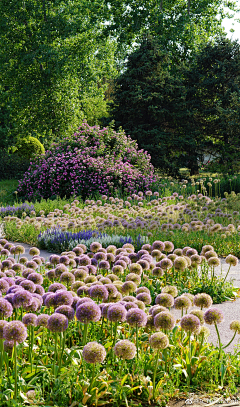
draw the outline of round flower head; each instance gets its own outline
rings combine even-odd
[[[154,267],[151,271],[152,275],[157,278],[161,278],[163,276],[164,272],[162,268],[157,266],[158,267]]]
[[[36,325],[36,326],[40,326],[47,327],[47,323],[50,316],[47,314],[41,314],[37,316]]]
[[[24,341],[27,337],[27,330],[24,324],[20,321],[14,321],[16,320],[9,322],[8,324],[4,326],[3,333],[3,338],[9,341],[10,340],[20,343],[24,342]]]
[[[158,294],[155,300],[155,303],[159,305],[161,305],[168,308],[172,307],[174,304],[174,299],[172,295],[165,293],[160,293],[162,294]]]
[[[0,320],[0,339],[3,339],[3,332],[4,328],[8,323],[8,322],[4,320]]]
[[[30,274],[29,274],[27,278],[27,279],[31,281],[35,284],[37,284],[41,285],[43,282],[43,278],[41,274],[39,273],[34,272]]]
[[[150,291],[147,287],[143,286],[138,288],[137,287],[136,293],[137,295],[144,292],[150,294]]]
[[[29,260],[31,261],[26,262],[26,267],[28,268],[32,268],[30,269],[36,270],[38,268],[38,264],[33,260]]]
[[[204,324],[204,314],[202,310],[196,309],[197,310],[193,310],[189,313],[196,316],[199,320],[201,325]]]
[[[69,321],[73,320],[74,319],[75,311],[71,306],[66,305],[62,305],[57,308],[56,307],[55,313],[57,313],[65,315]]]
[[[18,308],[23,307],[30,306],[32,302],[32,298],[33,298],[30,292],[23,289],[21,289],[15,293],[13,297],[13,304],[14,308]]]
[[[97,281],[97,277],[93,275],[88,275],[84,280],[84,282],[85,284],[92,283],[96,281]]]
[[[169,310],[165,307],[158,305],[153,305],[155,306],[151,307],[149,311],[150,315],[152,315],[154,317],[159,313],[164,311],[168,311]]]
[[[25,289],[26,290],[30,292],[30,293],[34,293],[34,292],[36,288],[35,283],[34,285],[33,281],[27,280],[23,280],[25,281],[22,281],[19,285]]]
[[[67,289],[63,284],[59,283],[54,283],[50,285],[48,289],[48,292],[56,292],[58,290],[63,290],[67,291]]]
[[[16,263],[12,265],[12,269],[18,273],[22,272],[23,268],[23,265],[20,263]]]
[[[55,304],[56,306],[67,305],[71,306],[72,302],[73,302],[73,298],[72,294],[68,291],[62,290],[60,290],[55,293]]]
[[[47,308],[54,307],[55,305],[55,296],[56,294],[52,292],[51,293],[47,293],[47,294],[44,298],[44,304]]]
[[[182,317],[180,323],[181,328],[186,332],[191,333],[198,333],[198,332],[200,328],[200,320],[196,316],[192,314],[189,314]]]
[[[95,305],[95,303],[91,298],[87,297],[82,297],[84,298],[79,298],[77,302],[76,307],[77,308],[81,305],[87,302],[94,303]]]
[[[121,340],[116,343],[114,347],[114,352],[116,356],[120,358],[129,360],[134,358],[136,353],[136,348],[135,344],[134,344],[128,340],[124,339],[126,340]]]
[[[107,288],[103,285],[96,284],[96,285],[91,286],[89,290],[89,294],[91,298],[96,298],[100,299],[104,301],[107,300],[108,296],[108,292]]]
[[[213,303],[212,299],[209,294],[203,293],[199,293],[201,294],[197,294],[194,296],[193,303],[194,305],[200,307],[201,309],[204,308],[209,308],[212,304]]]
[[[176,298],[175,299],[174,304],[174,308],[177,309],[186,309],[190,308],[192,304],[191,303],[190,299],[186,296],[182,296],[184,295],[180,296]]]
[[[58,255],[54,254],[50,256],[49,260],[51,264],[55,265],[59,264],[59,259],[60,257]]]
[[[204,314],[204,319],[206,323],[210,325],[215,324],[221,323],[223,321],[224,317],[222,311],[217,308],[209,308]]]
[[[139,275],[140,277],[143,271],[142,266],[138,263],[133,263],[129,265],[129,269],[130,273],[133,273]]]
[[[239,335],[240,333],[240,322],[239,320],[235,320],[231,322],[230,325],[230,329],[238,333]]]
[[[107,315],[108,320],[112,321],[113,322],[122,322],[126,320],[127,311],[126,310],[124,306],[120,304],[114,304],[109,307],[108,306]]]
[[[166,241],[164,243],[164,251],[169,253],[172,252],[173,252],[174,248],[174,246],[172,242]]]
[[[165,258],[161,260],[160,263],[160,268],[162,268],[162,270],[166,270],[172,268],[173,264],[171,260],[169,258]]]
[[[62,314],[56,313],[57,314],[52,314],[49,318],[47,322],[47,327],[50,331],[55,332],[61,332],[65,331],[68,327],[68,320],[66,316]]]
[[[127,311],[134,308],[137,309],[138,307],[135,300],[133,303],[133,301],[129,301],[125,302],[124,300],[120,302],[122,303],[120,304],[124,305],[124,306]]]
[[[89,287],[86,286],[82,286],[78,288],[77,291],[77,296],[87,295],[89,291]]]
[[[147,317],[146,313],[142,310],[138,308],[132,308],[128,310],[126,316],[126,322],[130,325],[134,326],[143,327],[146,325],[147,321]]]
[[[108,270],[110,269],[110,265],[108,261],[107,260],[103,260],[99,262],[98,267],[100,269],[104,270]]]
[[[152,250],[156,250],[155,249],[160,251],[164,251],[165,247],[164,243],[161,241],[154,241],[152,245]]]
[[[93,302],[85,302],[77,307],[76,312],[76,317],[80,322],[84,323],[95,322],[100,320],[101,316],[101,311],[98,305]]]
[[[114,296],[116,295],[118,291],[116,286],[114,284],[110,283],[109,284],[105,284],[105,288],[106,288],[110,296]]]
[[[31,256],[40,255],[40,250],[38,248],[34,247],[33,247],[29,249],[29,253]]]
[[[137,288],[136,284],[132,281],[128,281],[124,282],[121,288],[121,292],[124,294],[127,294],[135,292]]]
[[[82,354],[83,359],[88,363],[94,363],[92,364],[99,363],[103,363],[104,360],[106,356],[106,351],[104,347],[100,344],[96,342],[89,342],[84,346]]]
[[[19,259],[19,263],[22,264],[26,264],[28,260],[27,257],[22,257]]]
[[[153,314],[154,320],[154,326],[158,329],[171,330],[174,328],[175,324],[175,319],[173,315],[168,311],[163,311],[161,312],[156,314],[155,317]]]
[[[35,294],[37,294],[41,296],[42,298],[42,296],[45,292],[44,288],[39,284],[37,284],[35,285],[36,289],[35,287],[35,292],[33,293],[35,297]]]
[[[194,295],[187,292],[188,293],[184,293],[181,295],[188,297],[191,302],[192,306],[193,304]]]
[[[112,269],[112,272],[117,275],[122,275],[124,272],[124,268],[120,265],[114,265]]]
[[[157,332],[153,334],[152,334],[149,339],[150,346],[154,349],[164,349],[168,347],[169,345],[169,341],[168,336],[161,332]]]
[[[210,257],[208,260],[208,265],[212,267],[218,267],[220,264],[220,259],[216,257]]]
[[[74,273],[75,280],[79,281],[83,281],[88,275],[88,271],[82,268],[74,270],[73,275]]]
[[[6,294],[9,288],[9,285],[7,281],[3,278],[1,278],[0,281],[0,289],[1,293]]]
[[[149,293],[143,292],[144,293],[139,293],[136,297],[136,299],[142,301],[144,304],[149,305],[151,304],[152,300],[152,299]]]
[[[60,281],[63,283],[67,283],[65,284],[70,285],[75,282],[75,277],[72,273],[68,272],[63,272],[60,277]]]
[[[25,326],[30,326],[28,325],[35,326],[37,325],[37,317],[36,315],[32,313],[28,313],[23,316],[22,321],[23,322]]]
[[[94,242],[90,244],[90,251],[94,253],[96,253],[99,249],[103,248],[102,247],[101,243],[97,242]]]
[[[210,251],[214,251],[214,250],[213,246],[209,245],[206,245],[202,247],[201,255],[202,254],[203,256],[206,252]]]
[[[0,317],[1,319],[5,318],[9,318],[12,314],[13,310],[13,308],[10,302],[4,298],[0,298]]]
[[[219,258],[218,257],[217,253],[213,250],[209,250],[211,251],[207,251],[204,255],[207,260],[208,260],[213,257]]]
[[[21,245],[17,245],[15,248],[15,254],[19,255],[20,254],[24,254],[25,252],[25,248]]]
[[[200,335],[204,335],[202,336],[206,339],[209,337],[210,333],[210,331],[208,327],[207,326],[203,326],[203,324],[200,328],[198,333],[196,334]]]
[[[126,281],[132,281],[137,285],[139,285],[141,282],[141,277],[138,275],[134,273],[129,273],[126,277]]]
[[[168,286],[163,287],[161,291],[162,293],[166,293],[169,294],[174,297],[177,297],[178,293],[178,290],[176,286],[166,285]]]
[[[5,340],[3,344],[4,346],[4,350],[6,353],[10,353],[11,354],[14,347],[15,341],[13,340]],[[18,345],[18,342],[16,342],[16,345]]]
[[[141,259],[137,261],[137,264],[140,264],[143,270],[149,270],[150,266],[150,264],[147,260]]]
[[[174,266],[176,270],[181,270],[179,271],[186,269],[188,267],[188,263],[186,258],[182,256],[177,257],[174,261]]]
[[[226,263],[232,266],[237,266],[238,262],[238,258],[237,257],[230,254],[230,256],[229,254],[226,258]]]

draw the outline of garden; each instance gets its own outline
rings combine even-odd
[[[111,127],[90,126],[84,121],[76,133],[53,144],[46,150],[32,156],[29,166],[19,181],[1,182],[0,215],[1,230],[0,247],[0,402],[1,406],[43,405],[60,407],[109,406],[144,407],[148,405],[164,406],[173,400],[186,398],[192,393],[220,398],[230,398],[237,394],[240,384],[240,351],[237,345],[230,351],[231,344],[239,342],[240,320],[232,318],[228,324],[228,341],[222,340],[221,324],[224,320],[224,313],[217,305],[231,300],[231,307],[236,307],[239,290],[230,276],[233,269],[238,266],[240,251],[240,176],[203,173],[196,177],[186,176],[180,180],[162,176],[152,167],[150,155],[121,130],[117,132]],[[225,273],[221,272],[222,257],[228,267]],[[208,340],[211,332],[215,332],[216,342]],[[41,256],[41,250],[48,251],[48,258]]]

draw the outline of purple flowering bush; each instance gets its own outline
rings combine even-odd
[[[29,168],[19,183],[18,190],[19,195],[25,199],[49,198],[54,195],[61,197],[75,195],[81,196],[84,198],[98,193],[107,195],[116,191],[128,194],[139,190],[146,191],[155,180],[154,169],[150,161],[151,157],[146,151],[138,150],[137,143],[128,136],[125,135],[124,131],[116,132],[110,127],[102,129],[98,126],[91,127],[86,122],[79,127],[79,131],[72,136],[64,139],[58,143],[54,143],[45,155],[35,159],[30,164]]]

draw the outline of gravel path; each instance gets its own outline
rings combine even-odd
[[[221,338],[223,345],[228,343],[232,337],[233,332],[229,328],[230,322],[236,319],[240,320],[240,298],[238,298],[234,301],[227,301],[221,304],[219,304],[213,306],[223,311],[224,315],[224,320],[219,326],[219,330]],[[237,266],[231,268],[228,276],[226,280],[234,279],[234,286],[240,288],[240,261]],[[225,276],[228,270],[228,266],[225,261],[225,259],[221,259],[221,265],[215,269],[216,274]],[[231,344],[225,351],[233,353],[239,343],[239,353],[240,351],[240,335],[236,335],[235,339]],[[209,326],[211,333],[209,337],[209,341],[217,345],[217,337],[216,332],[214,327]],[[51,254],[45,250],[41,250],[41,256],[46,260],[48,260]],[[30,245],[21,243],[24,247],[26,251],[25,256],[31,258],[28,253]],[[174,315],[178,320],[181,316],[181,312],[177,310],[173,310]],[[2,232],[0,228],[0,238],[2,234]]]

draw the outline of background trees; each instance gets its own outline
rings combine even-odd
[[[116,121],[116,126],[120,125],[134,138],[138,141],[140,147],[148,150],[152,156],[152,161],[155,166],[172,175],[177,175],[181,167],[189,167],[192,175],[197,172],[202,156],[210,152],[218,157],[223,171],[236,170],[239,162],[240,136],[240,92],[239,88],[240,74],[240,45],[236,42],[232,42],[222,37],[206,44],[202,49],[192,54],[191,58],[173,62],[172,52],[163,47],[160,41],[156,38],[149,37],[143,40],[139,49],[130,55],[124,72],[119,77],[116,82],[113,110],[113,117]]]

